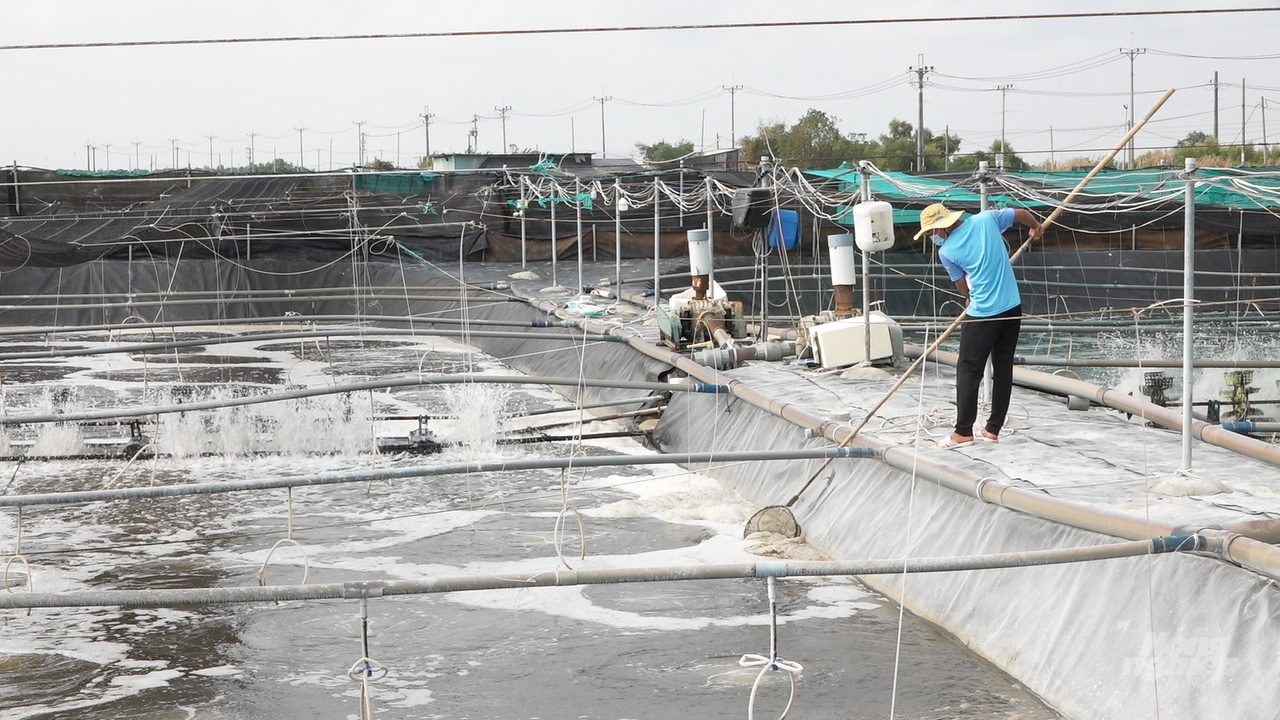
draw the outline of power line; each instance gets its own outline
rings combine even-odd
[[[1244,7],[1236,8],[1158,10],[1108,12],[1058,13],[902,18],[871,18],[836,20],[664,25],[610,26],[578,28],[557,28],[404,33],[390,33],[232,38],[28,44],[0,46],[0,50],[22,50],[193,45],[388,39],[409,39],[605,33],[660,31],[816,27],[992,21],[1146,17],[1269,12],[1280,11],[1280,7]]]

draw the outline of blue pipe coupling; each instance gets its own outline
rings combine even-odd
[[[1153,553],[1158,553],[1202,551],[1208,549],[1208,539],[1201,535],[1195,534],[1188,535],[1175,535],[1155,538],[1151,540]]]

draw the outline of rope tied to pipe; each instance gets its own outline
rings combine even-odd
[[[568,468],[561,468],[560,486],[562,503],[562,508],[558,513],[554,527],[553,541],[557,556],[561,563],[567,569],[574,569],[565,558],[563,551],[563,532],[566,528],[567,524],[565,520],[567,513],[572,512],[577,520],[579,530],[580,546],[579,560],[585,560],[586,550],[586,543],[585,526],[582,514],[575,506],[569,504],[567,486],[567,476]],[[581,450],[574,453],[574,457],[585,456],[585,452]],[[583,467],[583,478],[587,470]]]
[[[275,543],[269,551],[257,574],[259,585],[266,587],[266,574],[269,563],[276,550],[285,544],[291,544],[297,547],[302,555],[304,572],[299,585],[305,585],[309,577],[309,560],[305,548],[292,537],[293,531],[293,517],[292,486],[286,489],[288,493],[287,510],[287,536]]]
[[[755,703],[761,683],[766,674],[771,671],[783,671],[787,673],[790,683],[790,690],[787,703],[777,720],[784,720],[793,706],[797,693],[796,676],[803,671],[803,666],[797,662],[781,659],[777,653],[777,616],[776,603],[777,597],[775,576],[771,575],[767,577],[770,620],[770,648],[768,657],[757,654],[744,654],[739,661],[740,667],[754,667],[759,666],[760,670],[752,686],[748,709],[748,720],[754,720]]]
[[[6,592],[13,593],[13,588],[10,582],[10,570],[15,561],[21,561],[25,575],[27,588],[29,593],[34,593],[34,581],[28,559],[22,553],[21,546],[23,531],[23,511],[19,508],[14,554],[6,562],[3,574],[3,585]],[[28,608],[27,615],[31,614],[32,609]]]

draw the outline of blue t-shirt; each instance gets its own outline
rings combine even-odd
[[[1002,232],[1014,223],[1015,212],[1011,209],[991,209],[967,218],[952,232],[939,249],[939,256],[953,283],[966,277],[971,301],[965,313],[971,317],[991,317],[1010,310],[1020,305],[1020,295]]]

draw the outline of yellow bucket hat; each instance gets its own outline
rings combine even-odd
[[[963,211],[950,211],[942,202],[929,205],[920,214],[921,229],[914,235],[913,239],[918,239],[930,230],[949,227],[959,220],[963,216]]]

